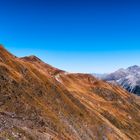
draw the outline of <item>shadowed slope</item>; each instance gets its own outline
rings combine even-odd
[[[125,91],[118,87],[112,86],[102,81],[96,79],[90,75],[84,74],[70,74],[46,64],[34,56],[21,58],[17,58],[10,54],[2,47],[0,47],[0,59],[5,60],[0,62],[0,137],[12,139],[41,140],[52,140],[50,139],[59,140],[107,140],[127,140],[131,139],[136,140],[140,138],[139,128],[140,130],[140,106],[135,102],[135,98],[131,95],[127,94]]]

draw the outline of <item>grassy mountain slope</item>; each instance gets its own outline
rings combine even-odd
[[[136,140],[140,139],[140,106],[135,97],[129,94],[119,87],[110,85],[110,84],[100,81],[88,74],[71,74],[53,67],[43,62],[35,56],[31,56],[22,58],[18,58],[8,52],[0,45],[0,138],[14,140],[54,140],[125,140]]]

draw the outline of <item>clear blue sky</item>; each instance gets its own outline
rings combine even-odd
[[[119,68],[137,64],[140,65],[140,1],[136,0],[0,0],[0,43],[4,45],[7,49],[13,53],[18,56],[23,56],[33,54],[39,57],[48,63],[56,67],[72,72],[81,72],[104,73],[113,71]]]

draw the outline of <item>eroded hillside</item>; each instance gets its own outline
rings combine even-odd
[[[0,135],[1,139],[20,140],[136,140],[140,139],[140,106],[135,97],[119,87],[111,85],[102,81],[100,81],[88,74],[71,74],[53,67],[43,62],[35,56],[31,56],[22,58],[18,58],[8,52],[0,45]]]

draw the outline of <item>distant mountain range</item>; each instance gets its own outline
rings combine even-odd
[[[99,78],[100,79],[104,80],[111,83],[121,85],[123,88],[132,93],[134,93],[140,96],[140,66],[135,65],[130,67],[129,67],[126,69],[124,69],[122,68],[112,73],[108,74],[93,74],[94,76]]]

